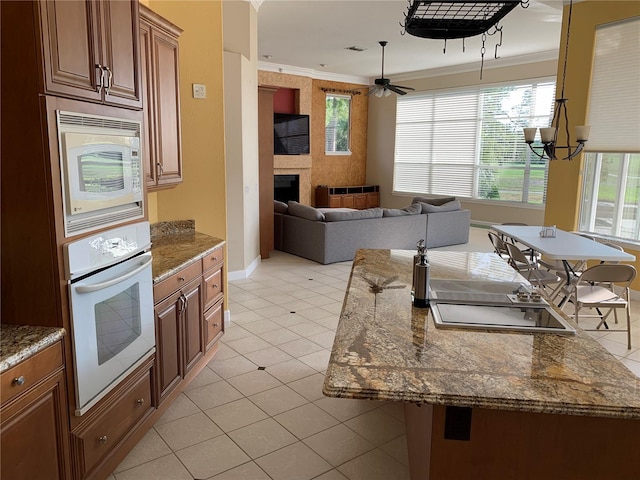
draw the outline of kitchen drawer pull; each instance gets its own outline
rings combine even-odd
[[[15,386],[20,386],[24,385],[25,381],[24,375],[23,377],[22,375],[13,379],[12,384],[17,385]]]
[[[185,277],[180,276],[179,278],[178,276],[178,281],[183,282],[186,280]]]
[[[105,435],[102,436],[98,438],[100,439],[98,439],[100,443],[106,444],[108,439],[109,438]]]
[[[151,264],[152,260],[151,255],[147,260],[138,267],[131,271],[115,279],[100,283],[91,285],[81,286],[76,287],[76,291],[79,293],[89,293],[103,289],[117,284],[135,275],[144,269]]]
[[[217,256],[216,258],[215,256],[210,259],[213,261],[217,261]]]
[[[139,398],[141,399],[137,399],[136,402],[137,404],[142,405],[145,403],[145,399],[143,398]]]

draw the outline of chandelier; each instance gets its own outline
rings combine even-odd
[[[590,126],[576,126],[575,130],[577,142],[577,146],[571,146],[567,108],[566,104],[568,100],[565,96],[565,82],[567,66],[572,9],[572,0],[569,5],[569,12],[567,25],[566,38],[565,53],[562,77],[562,81],[561,96],[555,100],[555,106],[553,118],[550,127],[540,128],[540,133],[541,145],[534,145],[535,138],[538,128],[524,128],[523,130],[525,141],[533,153],[541,159],[546,159],[553,160],[557,159],[556,150],[561,149],[567,151],[567,155],[562,159],[570,160],[582,152],[589,135]],[[562,146],[557,145],[557,138],[561,117],[564,118],[564,124],[567,144]]]

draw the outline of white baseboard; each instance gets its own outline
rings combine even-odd
[[[247,279],[250,275],[257,267],[261,262],[261,257],[259,256],[244,270],[240,270],[228,272],[227,277],[228,281]]]

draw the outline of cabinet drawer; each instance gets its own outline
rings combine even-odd
[[[154,286],[154,303],[157,303],[182,287],[202,273],[202,267],[201,262],[197,261],[196,262],[182,269],[171,276],[155,285]]]
[[[62,355],[62,342],[57,342],[17,365],[4,372],[0,377],[0,396],[2,404],[12,399],[21,393],[26,391],[36,383],[44,378],[56,370],[62,367],[63,362]]]
[[[205,309],[212,305],[218,298],[222,293],[222,269],[212,271],[210,274],[205,273],[204,280],[205,285],[204,300],[204,307]]]
[[[221,265],[224,259],[223,248],[219,248],[202,257],[202,269],[205,273],[209,269],[216,266]]]
[[[152,408],[151,387],[151,370],[145,370],[124,389],[113,393],[113,403],[109,406],[83,430],[73,435],[83,466],[83,473],[89,471],[103,456],[112,451],[124,434],[132,429],[141,418]]]
[[[205,326],[205,350],[208,350],[215,342],[221,334],[223,330],[223,323],[224,319],[223,314],[223,300],[218,303],[205,312],[204,316]]]

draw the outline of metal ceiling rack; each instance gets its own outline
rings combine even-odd
[[[518,5],[525,2],[518,0],[498,0],[476,1],[454,0],[441,1],[423,0],[414,0],[409,3],[403,27],[407,33],[418,37],[434,39],[453,39],[470,37],[484,33],[494,26],[505,16]]]

